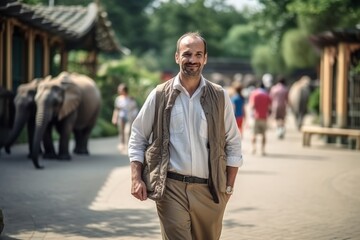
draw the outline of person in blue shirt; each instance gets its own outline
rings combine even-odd
[[[234,112],[238,128],[240,132],[241,136],[243,136],[243,126],[245,119],[245,99],[242,94],[242,90],[243,88],[241,83],[236,81],[235,81],[233,85],[235,92],[235,93],[231,98],[232,104],[233,102]]]

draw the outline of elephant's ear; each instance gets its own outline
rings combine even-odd
[[[64,100],[59,112],[58,119],[59,120],[61,120],[68,115],[77,109],[80,103],[81,99],[81,92],[79,87],[71,80],[67,77],[64,77],[62,81],[61,82],[61,86],[64,91]]]

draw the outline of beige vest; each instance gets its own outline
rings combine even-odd
[[[163,196],[165,188],[166,179],[169,162],[169,149],[170,135],[169,131],[171,111],[175,101],[180,91],[172,88],[174,79],[170,80],[157,86],[155,114],[152,135],[153,140],[145,152],[145,157],[143,167],[143,179],[146,184],[149,199],[158,200]],[[224,113],[224,94],[221,87],[206,80],[206,85],[200,100],[208,123],[209,172],[209,189],[213,197],[215,203],[219,203],[218,192],[225,192],[226,184],[226,166],[227,160],[225,150],[226,141],[225,140]]]

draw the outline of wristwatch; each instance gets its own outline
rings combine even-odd
[[[233,187],[231,186],[227,186],[226,189],[225,193],[229,195],[231,195],[233,192]]]

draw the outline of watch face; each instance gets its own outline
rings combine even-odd
[[[226,194],[232,194],[233,192],[233,190],[232,186],[227,186],[226,189]]]

